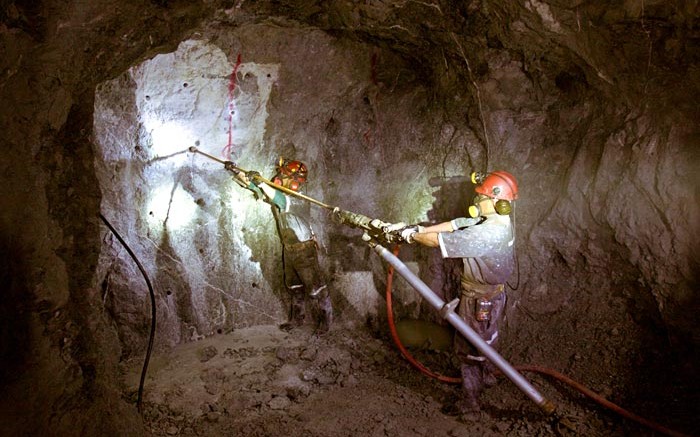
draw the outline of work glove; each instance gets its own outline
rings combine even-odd
[[[393,223],[389,223],[379,222],[382,223],[382,228],[385,233],[394,233],[408,226],[407,225],[407,224],[403,222]]]
[[[414,244],[414,234],[423,230],[423,227],[418,225],[411,225],[407,226],[404,222],[394,224],[390,224],[384,227],[384,230],[387,240],[401,243]]]
[[[240,172],[237,167],[236,163],[232,161],[225,161],[224,164],[225,169],[231,172],[235,175],[238,175]]]
[[[259,186],[261,181],[260,180],[261,176],[262,177],[260,173],[256,171],[247,171],[246,174],[247,179],[256,186]]]
[[[380,239],[388,243],[395,244],[403,243],[400,235],[397,231],[406,227],[406,224],[402,222],[396,223],[387,223],[381,222],[381,229],[383,233]]]
[[[332,220],[339,224],[346,224],[353,227],[357,227],[361,226],[361,219],[365,216],[348,211],[335,207],[332,212]]]
[[[414,237],[416,233],[422,232],[424,230],[423,226],[417,225],[409,225],[395,232],[398,232],[402,240],[409,244],[413,244],[415,241]]]
[[[391,244],[399,244],[405,242],[401,236],[400,231],[406,227],[406,223],[401,222],[397,223],[387,223],[379,221],[375,219],[372,223],[376,227],[381,228],[381,235],[375,236],[381,241]]]
[[[331,220],[339,224],[344,224],[345,221],[344,218],[346,211],[342,210],[338,207],[334,207],[331,214]]]

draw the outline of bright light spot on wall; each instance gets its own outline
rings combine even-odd
[[[181,152],[194,145],[196,140],[191,131],[182,124],[175,121],[169,121],[165,122],[155,119],[149,119],[147,118],[144,123],[145,128],[151,135],[153,153],[158,157],[167,156],[176,153]]]
[[[159,229],[167,221],[167,230],[177,230],[189,225],[194,217],[197,207],[193,197],[178,185],[173,192],[173,186],[163,185],[152,191],[148,204],[147,217],[149,225],[152,229]]]

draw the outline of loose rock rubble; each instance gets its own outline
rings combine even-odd
[[[459,387],[431,379],[417,371],[402,358],[389,339],[373,337],[369,332],[355,329],[350,332],[339,326],[324,336],[315,336],[310,327],[302,327],[287,333],[274,326],[257,326],[182,345],[168,353],[153,356],[144,388],[144,434],[154,436],[198,436],[221,435],[270,436],[443,436],[456,437],[473,435],[496,436],[587,436],[652,435],[646,430],[596,408],[568,389],[558,390],[549,382],[535,375],[530,380],[558,406],[558,420],[548,418],[511,383],[503,379],[483,395],[483,411],[477,420],[462,423],[448,408],[459,396]],[[416,350],[416,357],[444,372],[457,372],[450,352]],[[125,380],[132,394],[137,391],[140,365],[135,362],[125,368]]]

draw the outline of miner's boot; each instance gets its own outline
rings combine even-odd
[[[280,325],[280,329],[287,331],[303,325],[305,321],[305,303],[302,285],[299,290],[292,286],[292,293],[291,312],[289,321]]]
[[[494,364],[487,360],[482,363],[482,380],[485,386],[486,387],[490,387],[494,386],[497,382],[496,374],[497,372],[497,368]]]
[[[462,382],[462,397],[457,403],[457,407],[460,413],[460,419],[463,421],[473,421],[479,419],[481,411],[479,401],[479,397],[483,389],[482,370],[479,362],[475,364],[464,364],[461,366]]]
[[[323,290],[316,294],[319,298],[320,319],[321,319],[317,330],[319,334],[320,333],[325,333],[329,331],[331,327],[333,320],[333,311],[331,299],[330,294],[325,286],[324,286]]]

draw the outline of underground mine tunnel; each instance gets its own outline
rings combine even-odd
[[[257,1],[6,1],[0,2],[1,198],[0,415],[2,435],[94,435],[399,436],[698,435],[698,427],[698,199],[700,54],[697,1],[605,1]],[[512,202],[514,268],[505,285],[506,297],[496,353],[556,409],[550,416],[506,373],[480,395],[481,412],[466,418],[453,412],[460,400],[459,361],[452,346],[457,330],[363,238],[363,230],[338,220],[334,208],[386,222],[433,225],[465,216],[475,194],[471,172],[509,171],[517,179],[518,198]],[[271,206],[237,183],[225,162],[272,179],[280,157],[303,162],[309,172],[304,183],[319,259],[336,318],[327,334],[314,330],[319,309],[310,302],[306,324],[290,331],[278,328],[289,318],[291,299],[284,282],[281,244]],[[442,257],[441,248],[382,242],[409,272],[447,303],[459,296],[462,259]],[[613,406],[564,382],[564,375]]]

